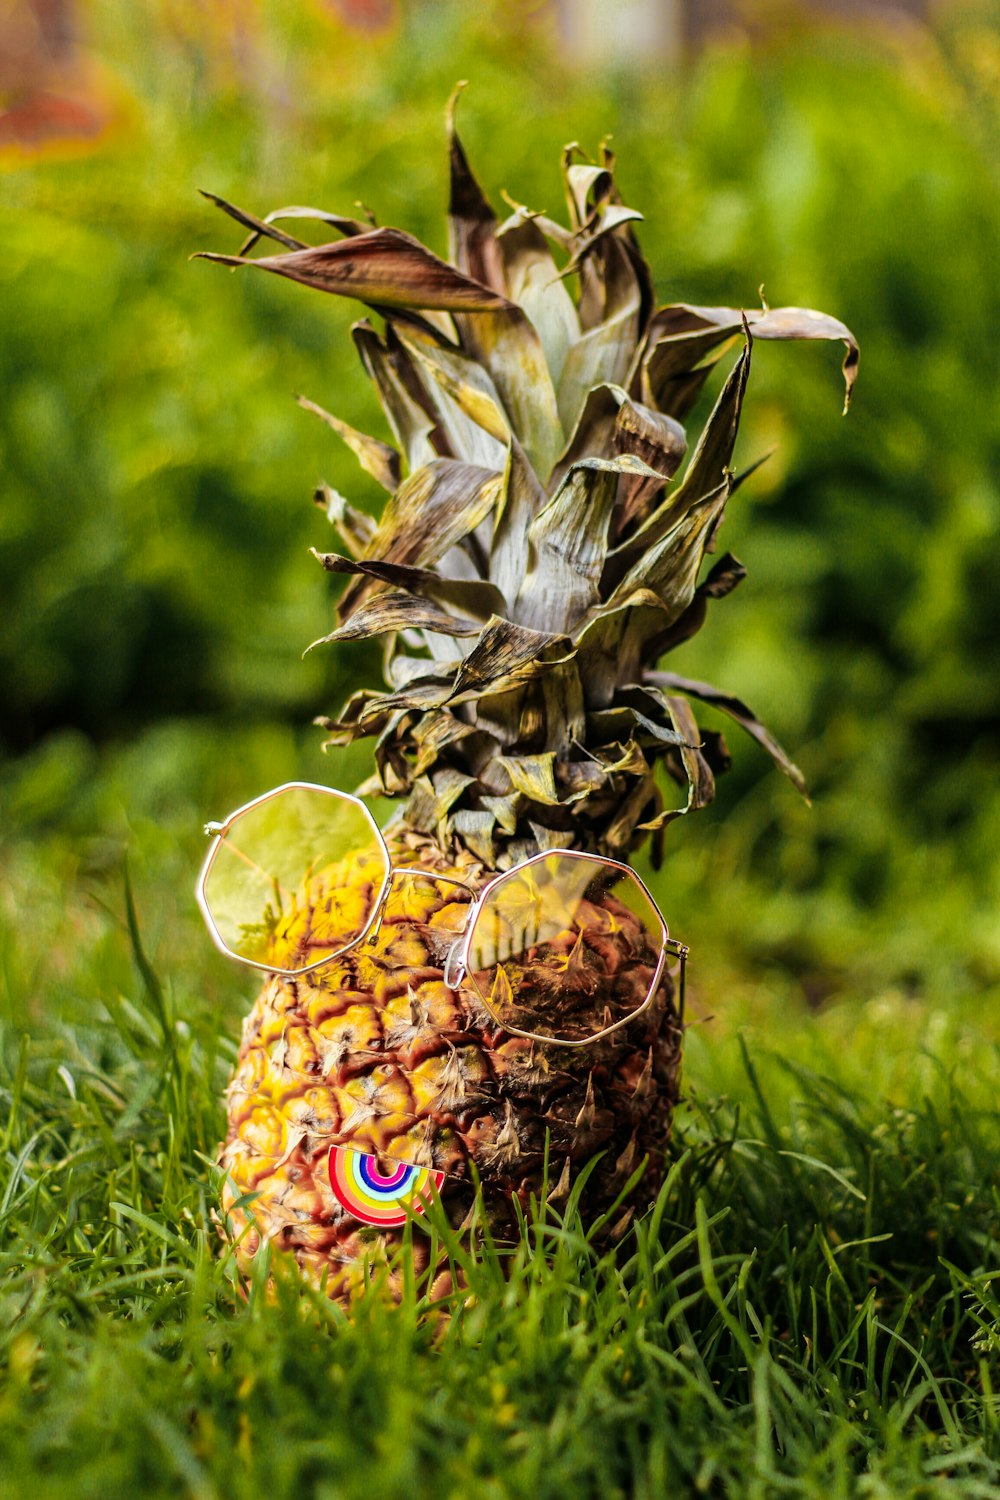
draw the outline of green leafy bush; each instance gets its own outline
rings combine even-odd
[[[0,541],[0,669],[6,685],[3,740],[16,751],[67,725],[97,739],[120,738],[170,714],[306,723],[379,665],[362,651],[298,656],[327,627],[327,584],[305,552],[328,535],[308,496],[319,476],[371,506],[377,497],[332,436],[292,402],[298,389],[364,427],[379,419],[347,337],[353,309],[262,278],[230,278],[186,258],[197,247],[233,248],[239,237],[195,192],[202,185],[258,211],[292,200],[348,210],[357,198],[434,243],[445,186],[442,105],[456,76],[471,78],[462,131],[486,186],[557,212],[559,147],[613,132],[626,192],[647,211],[642,236],[664,296],[752,304],[762,281],[769,301],[827,307],[855,329],[864,349],[856,404],[845,423],[829,351],[757,347],[740,460],[779,447],[733,508],[724,540],[750,568],[747,584],[678,665],[742,692],[802,761],[820,801],[811,815],[745,745],[715,814],[677,835],[669,875],[687,929],[715,937],[711,897],[723,881],[748,955],[816,971],[819,995],[839,986],[845,966],[875,962],[905,985],[936,968],[946,982],[994,982],[1000,963],[991,917],[999,891],[1000,803],[994,774],[1000,741],[1000,607],[992,581],[998,544],[997,281],[991,270],[1000,228],[1000,195],[963,32],[943,51],[927,34],[803,36],[770,50],[721,45],[677,72],[584,79],[560,63],[547,28],[503,9],[432,5],[405,11],[401,33],[367,41],[336,31],[316,7],[265,7],[240,69],[224,63],[221,44],[109,1],[94,14],[95,41],[136,98],[133,128],[87,160],[27,166],[6,180],[15,208],[0,269],[1,372],[7,397],[0,418],[7,481]],[[927,908],[918,924],[896,920],[917,901]]]

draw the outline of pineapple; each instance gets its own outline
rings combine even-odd
[[[324,727],[333,745],[373,737],[375,772],[363,790],[404,800],[385,833],[394,862],[423,874],[393,883],[375,938],[299,978],[270,975],[247,1021],[228,1099],[224,1208],[245,1269],[264,1237],[339,1298],[355,1294],[373,1257],[388,1257],[402,1232],[349,1213],[331,1185],[346,1150],[432,1172],[454,1225],[468,1225],[478,1177],[480,1211],[502,1236],[542,1186],[557,1205],[588,1166],[583,1205],[615,1237],[657,1189],[678,1085],[682,1024],[670,975],[640,1018],[589,1046],[567,1049],[503,1032],[470,987],[445,984],[444,956],[470,889],[542,850],[571,847],[624,861],[651,834],[656,862],[668,824],[707,803],[729,759],[723,735],[698,729],[693,703],[709,704],[748,731],[803,793],[801,773],[738,697],[656,668],[660,658],[700,629],[709,605],[738,586],[745,569],[728,553],[701,576],[731,497],[746,477],[730,467],[755,339],[842,339],[847,407],[857,368],[857,343],[842,322],[811,310],[659,306],[607,148],[595,164],[571,146],[562,158],[569,226],[519,206],[501,223],[473,175],[454,124],[455,94],[449,106],[450,186],[448,263],[399,230],[311,209],[286,208],[261,219],[214,199],[251,233],[237,255],[208,255],[224,265],[259,268],[362,303],[375,315],[352,329],[362,364],[376,387],[394,443],[366,436],[305,399],[389,494],[378,523],[325,485],[316,496],[342,541],[318,562],[346,580],[335,629],[316,645],[382,637],[387,691],[361,688]],[[336,923],[368,912],[378,880],[355,863],[321,877],[340,894],[331,919],[319,890],[271,946],[275,967],[292,968],[312,938],[336,946]],[[682,424],[716,366],[734,345],[736,357],[692,452]],[[303,218],[334,228],[341,239],[311,247],[278,226]],[[426,1268],[426,1237],[413,1236],[418,1269]],[[281,247],[274,255],[250,255],[264,238]]]

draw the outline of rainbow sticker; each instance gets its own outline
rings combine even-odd
[[[332,1145],[329,1154],[330,1181],[335,1197],[350,1214],[364,1223],[378,1227],[390,1227],[405,1224],[408,1211],[418,1215],[424,1212],[434,1190],[440,1188],[446,1173],[403,1163],[391,1163],[388,1173],[381,1172],[377,1157]]]

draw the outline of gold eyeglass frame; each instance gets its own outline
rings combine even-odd
[[[195,886],[196,900],[215,946],[227,957],[255,969],[291,978],[314,972],[364,942],[374,943],[394,879],[403,876],[415,876],[464,888],[472,898],[464,927],[450,948],[441,974],[446,987],[456,992],[467,979],[489,1013],[506,1032],[549,1045],[576,1047],[591,1045],[636,1020],[650,1006],[658,990],[668,954],[679,959],[678,1013],[683,1025],[688,947],[670,937],[668,927],[656,902],[642,878],[627,864],[607,857],[570,849],[547,849],[492,877],[478,892],[465,880],[420,868],[394,865],[385,838],[365,803],[355,795],[310,782],[294,781],[282,784],[258,796],[231,812],[224,821],[205,824],[205,833],[213,835]],[[617,870],[630,877],[645,895],[661,926],[658,960],[646,999],[635,1011],[586,1038],[576,1039],[548,1036],[517,1027],[498,1016],[467,966],[476,922],[491,892],[514,874],[552,857],[572,858]],[[241,816],[288,791],[315,792],[350,803],[360,811],[384,857],[385,874],[365,927],[353,939],[309,964],[291,969],[261,962],[234,952],[220,933],[206,895],[207,880],[228,831]]]

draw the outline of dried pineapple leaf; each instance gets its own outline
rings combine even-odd
[[[506,433],[506,423],[498,407],[493,414],[488,411],[489,402],[497,403],[487,375],[477,391],[475,367],[465,372],[469,378],[464,389],[460,379],[450,377],[441,366],[451,354],[461,361],[460,351],[451,340],[429,326],[404,330],[394,321],[388,321],[385,338],[386,351],[396,373],[411,399],[421,408],[432,423],[430,442],[437,454],[500,471],[504,463],[504,441],[494,437],[469,414],[475,408],[477,417],[484,416],[490,425]],[[429,349],[440,349],[439,378],[435,378],[430,365]],[[424,358],[418,358],[412,346],[414,339],[425,347]],[[412,337],[404,342],[404,332]]]
[[[476,726],[492,742],[502,747],[515,747],[520,739],[521,709],[526,690],[523,685],[517,684],[506,688],[501,684],[499,690],[482,693],[475,700],[473,707]],[[489,771],[487,767],[482,779],[489,780]]]
[[[707,683],[682,677],[668,672],[657,671],[646,673],[646,682],[652,686],[696,698],[732,718],[764,749],[778,767],[790,780],[806,801],[810,801],[807,783],[801,772],[771,733],[763,726],[749,707],[739,698]]]
[[[643,289],[629,247],[613,235],[599,246],[603,262],[601,275],[602,313],[569,350],[558,388],[558,409],[565,431],[570,432],[575,428],[588,394],[596,385],[621,384],[626,380],[639,331]]]
[[[603,604],[594,610],[578,627],[574,637],[578,669],[585,688],[588,707],[599,709],[608,707],[619,684],[638,673],[628,670],[628,663],[623,659],[622,644],[637,612],[647,612],[662,628],[664,613],[660,598],[650,590],[640,590],[618,602]]]
[[[519,796],[509,795],[505,797],[482,795],[479,800],[484,808],[493,815],[502,832],[511,838],[516,832],[518,812],[523,805],[523,799]]]
[[[623,400],[629,399],[621,386],[601,384],[589,390],[575,426],[552,474],[550,483],[553,488],[558,487],[573,464],[589,457],[609,459],[614,456],[616,424]]]
[[[636,352],[628,380],[629,390],[646,404],[679,420],[683,419],[694,405],[701,391],[729,343],[734,341],[740,327],[732,330],[728,338],[714,329],[698,329],[655,338],[657,313],[652,325]]]
[[[437,605],[408,592],[383,592],[359,604],[344,622],[329,634],[313,642],[307,649],[307,653],[319,646],[351,640],[359,640],[407,629],[424,631],[456,637],[478,636],[481,626],[479,622],[453,615]]]
[[[511,306],[510,311],[472,314],[456,313],[455,318],[463,349],[475,362],[483,365],[491,377],[512,426],[536,471],[543,476],[549,475],[564,441],[554,388],[539,335],[521,309]]]
[[[546,237],[535,218],[525,208],[519,208],[496,231],[504,268],[508,296],[521,307],[540,338],[553,385],[558,388],[569,349],[579,339],[581,332],[578,313],[555,264]]]
[[[708,600],[723,598],[739,585],[746,576],[746,569],[732,554],[726,553],[718,561],[704,580],[698,585],[691,603],[662,636],[658,636],[650,644],[649,651],[650,657],[658,657],[690,639],[701,629],[706,617]]]
[[[547,240],[568,254],[572,253],[577,240],[576,232],[553,220],[543,212],[537,212],[531,211],[531,218]]]
[[[352,506],[342,495],[325,483],[321,483],[314,492],[314,503],[323,510],[327,518],[339,533],[345,545],[354,558],[362,557],[374,538],[377,528],[374,518]]]
[[[388,500],[369,551],[370,559],[425,568],[434,564],[456,543],[471,533],[492,510],[500,491],[503,476],[482,467],[440,457],[411,474]]]
[[[552,666],[569,659],[569,642],[564,635],[534,630],[495,616],[487,625],[473,649],[464,660],[455,680],[449,701],[456,702],[477,697],[487,691],[495,695],[509,687],[518,686],[550,670]]]
[[[446,578],[431,570],[372,559],[349,559],[334,553],[323,553],[310,549],[327,572],[367,577],[426,599],[445,608],[452,608],[467,614],[470,618],[485,621],[505,607],[500,591],[484,580]]]
[[[650,765],[635,737],[628,737],[623,741],[612,741],[597,752],[598,758],[608,776],[631,776],[644,777],[650,772]]]
[[[544,709],[545,741],[547,748],[562,752],[575,741],[585,740],[585,708],[583,688],[576,661],[570,660],[554,668],[541,679]]]
[[[352,217],[337,214],[310,206],[290,205],[273,210],[264,216],[257,231],[241,246],[238,253],[242,256],[247,256],[255,246],[264,229],[272,230],[276,222],[283,220],[305,220],[331,226],[346,237],[352,237],[369,232],[374,226],[373,221],[365,222]]]
[[[278,220],[301,219],[324,223],[336,229],[345,236],[353,236],[367,232],[373,225],[358,220],[311,207],[291,206],[276,209],[259,218],[229,203],[220,197],[205,190],[200,190],[202,195],[251,231],[237,252],[240,257],[246,257],[262,238],[270,238],[292,250],[309,248],[306,243],[275,228]]]
[[[293,237],[274,227],[269,218],[262,220],[208,190],[200,189],[200,194],[244,227],[251,230],[252,234],[239,251],[240,256],[246,255],[248,246],[252,247],[263,237],[270,238],[290,250],[295,251],[308,248],[305,242]]]
[[[380,401],[393,434],[403,451],[411,474],[436,459],[437,453],[432,440],[437,424],[416,399],[401,376],[391,352],[370,324],[361,321],[352,328],[352,336],[364,367],[376,386]]]
[[[453,309],[463,352],[488,372],[507,416],[536,469],[547,477],[562,443],[555,392],[541,339],[524,312],[498,290],[493,293],[495,301],[476,315],[466,315],[466,310],[456,305]],[[503,288],[505,281],[502,255],[496,241],[496,218],[471,172],[454,125],[454,112],[459,90],[455,90],[448,108],[451,177],[449,223],[450,252],[459,271],[479,285],[484,279],[488,287]]]
[[[624,206],[613,177],[614,155],[602,142],[600,166],[574,160],[583,154],[574,143],[563,152],[563,167],[574,232],[570,266],[580,274],[579,318],[585,332],[608,319],[621,300],[614,290],[614,282],[624,270],[627,282],[637,287],[639,299],[635,339],[645,323],[654,297],[650,271],[638,247],[630,224],[635,214]]]
[[[578,273],[604,237],[618,230],[624,225],[643,221],[644,215],[640,212],[617,203],[608,205],[599,212],[594,229],[580,231],[573,244],[573,255],[562,271],[563,276]]]
[[[672,478],[686,452],[686,437],[683,427],[672,419],[633,400],[621,385],[600,385],[589,391],[577,424],[552,476],[553,485],[559,483],[572,464],[588,457],[612,458],[615,454],[631,453],[641,458],[666,479]],[[619,500],[621,504],[622,486],[619,486]]]
[[[495,213],[474,175],[457,132],[455,118],[458,102],[466,84],[462,80],[453,91],[446,108],[446,124],[449,147],[449,199],[448,220],[450,260],[463,272],[502,295],[507,292],[502,260],[496,241],[497,221]]]
[[[401,477],[401,466],[400,455],[395,449],[379,440],[362,433],[300,394],[297,399],[300,406],[318,416],[342,439],[356,456],[362,468],[386,490],[391,493],[399,485]]]
[[[543,853],[559,850],[565,847],[567,839],[565,830],[548,828],[533,819],[528,819],[528,824],[533,836],[536,849],[525,850],[524,859],[536,852]]]
[[[766,340],[818,340],[841,341],[846,345],[842,369],[845,386],[844,413],[849,409],[859,365],[859,346],[853,333],[839,320],[815,310],[795,307],[783,307],[747,315],[755,338]],[[707,317],[725,310],[712,309],[699,309],[702,316]]]
[[[620,475],[633,475],[662,482],[662,477],[636,457],[626,455],[613,460],[587,459],[573,465],[550,501],[531,523],[528,530],[529,568],[516,600],[515,614],[518,621],[536,629],[552,623],[567,631],[599,601],[598,584],[604,568],[607,551],[607,538]]]
[[[387,795],[398,795],[408,790],[412,780],[403,745],[406,735],[406,729],[413,716],[410,712],[402,710],[388,716],[386,723],[377,738],[373,753],[381,788]]]
[[[599,710],[587,716],[587,743],[592,746],[623,742],[638,732],[649,736],[655,743],[672,746],[677,746],[688,743],[675,729],[653,719],[634,707],[618,703],[616,698],[615,706],[609,709]]]
[[[682,425],[672,418],[634,401],[623,393],[624,399],[620,405],[615,426],[615,447],[618,452],[634,454],[669,479],[676,472],[686,452],[687,446],[686,434]]]
[[[662,799],[655,778],[651,771],[642,777],[621,803],[614,817],[607,825],[602,836],[602,841],[612,853],[624,852],[636,843],[636,831],[652,825],[638,821],[651,802],[657,807]]]
[[[278,274],[315,289],[386,308],[455,311],[495,311],[512,306],[504,297],[441,260],[412,236],[397,229],[386,227],[369,230],[349,239],[256,259],[200,251],[198,257],[235,268],[249,266]]]
[[[711,495],[718,493],[720,481],[725,483],[734,450],[751,361],[752,341],[748,336],[746,345],[729,376],[707,421],[680,483],[628,538],[611,552],[603,582],[606,589],[623,578],[628,568],[642,563],[644,554],[673,529],[684,515]]]
[[[495,514],[494,531],[490,552],[489,571],[491,581],[500,590],[506,603],[505,608],[497,613],[512,613],[514,601],[527,572],[529,551],[528,529],[535,516],[547,505],[547,496],[519,443],[512,437],[508,452],[502,485]]]
[[[495,763],[503,769],[509,777],[512,788],[527,797],[531,802],[557,806],[561,800],[556,789],[554,773],[555,751],[549,751],[539,754],[496,757]]]
[[[415,776],[420,776],[437,762],[444,749],[476,732],[475,726],[443,710],[439,710],[433,714],[423,716],[412,731],[413,742],[417,752],[413,770]]]
[[[680,808],[664,808],[651,819],[638,825],[643,831],[653,831],[665,827],[671,822],[710,803],[715,796],[715,780],[711,769],[700,748],[701,735],[689,705],[683,697],[665,695],[663,701],[674,727],[686,743],[678,747],[679,756],[688,784],[687,804]]]
[[[579,626],[576,637],[581,676],[587,685],[589,702],[596,707],[608,706],[618,684],[636,679],[652,655],[653,644],[686,610],[694,597],[698,572],[707,542],[721,519],[730,487],[726,483],[694,508],[639,562],[606,602],[595,607]]]
[[[709,574],[698,587],[697,594],[706,599],[721,599],[733,591],[746,578],[746,569],[732,553],[726,553],[714,564]]]
[[[626,398],[622,404],[616,421],[614,439],[616,451],[636,455],[668,480],[673,477],[686,451],[686,435],[682,426],[672,418]],[[611,532],[612,541],[645,520],[662,494],[664,487],[662,481],[624,475],[619,485]]]
[[[426,656],[410,656],[398,651],[391,651],[386,662],[386,681],[394,691],[405,690],[411,683],[424,681],[431,673],[435,682],[449,681],[459,669],[461,656],[455,656],[448,660],[435,659],[432,663]]]
[[[452,692],[454,679],[453,674],[428,670],[427,675],[414,678],[398,691],[385,694],[371,694],[368,702],[359,711],[359,723],[366,725],[380,718],[382,714],[392,712],[400,708],[410,708],[425,711],[436,711],[448,701]],[[436,668],[439,664],[428,661],[424,665],[429,669]]]
[[[731,491],[732,481],[727,477],[710,493],[686,510],[670,529],[639,558],[610,596],[609,605],[619,604],[639,590],[652,590],[660,600],[668,616],[663,625],[671,624],[693,600],[697,577],[709,536],[715,532]]]
[[[443,831],[450,809],[474,779],[452,768],[442,768],[432,777],[425,775],[415,780],[406,811],[406,818],[412,825],[430,833]]]
[[[496,868],[497,856],[492,834],[496,823],[495,815],[489,810],[461,809],[449,818],[446,825],[447,829],[455,833],[466,847],[489,869]]]
[[[468,787],[474,783],[474,777],[454,767],[442,766],[435,771],[430,778],[437,798],[440,818],[447,813]]]
[[[597,789],[604,789],[607,781],[607,775],[603,766],[595,759],[587,760],[562,760],[557,763],[557,768],[560,784],[566,787],[571,795],[563,800],[578,800],[583,796],[589,796]]]
[[[566,658],[557,658],[552,661],[535,658],[517,663],[484,685],[480,680],[483,672],[477,667],[473,681],[457,682],[464,662],[456,669],[456,662],[425,661],[427,675],[414,678],[400,691],[371,697],[371,702],[361,710],[361,720],[367,722],[399,708],[413,708],[436,713],[441,707],[458,703],[475,703],[475,727],[477,731],[487,730],[490,735],[500,737],[501,729],[488,714],[486,718],[478,711],[481,703],[490,704],[490,715],[496,706],[508,698],[517,701],[525,684],[543,675]],[[507,743],[514,744],[519,739],[516,722],[507,737]],[[442,670],[447,665],[447,674]]]
[[[607,159],[600,165],[591,161],[575,140],[563,148],[561,162],[567,203],[571,222],[575,235],[592,225],[602,208],[614,199],[614,178]]]
[[[843,365],[845,388],[844,412],[849,408],[859,363],[859,348],[853,333],[839,320],[815,310],[793,307],[745,311],[732,308],[678,304],[658,310],[652,317],[638,360],[643,372],[643,389],[659,408],[683,416],[679,406],[693,399],[704,380],[696,381],[697,389],[692,389],[688,378],[698,373],[702,359],[716,347],[739,333],[745,318],[755,338],[766,340],[812,340],[843,341],[846,350]],[[684,400],[678,403],[677,394],[683,392]]]
[[[478,452],[486,453],[490,461],[502,462],[502,449],[510,440],[510,427],[495,387],[484,369],[441,341],[398,329],[397,338],[417,365],[425,371],[472,425],[493,440],[490,444],[477,443]],[[473,462],[482,462],[470,456],[468,438],[459,438],[467,452],[456,453],[456,458],[467,458]]]
[[[360,723],[364,713],[372,704],[383,699],[385,694],[373,689],[366,688],[358,690],[351,694],[341,711],[340,719],[332,719],[326,716],[319,716],[313,721],[316,725],[332,733],[342,731],[354,731]],[[360,732],[367,734],[373,732],[369,727]]]
[[[747,334],[745,345],[706,423],[684,475],[668,506],[657,513],[640,532],[646,545],[654,533],[659,535],[692,504],[696,504],[715,489],[729,469],[734,451],[752,357],[752,338]]]

